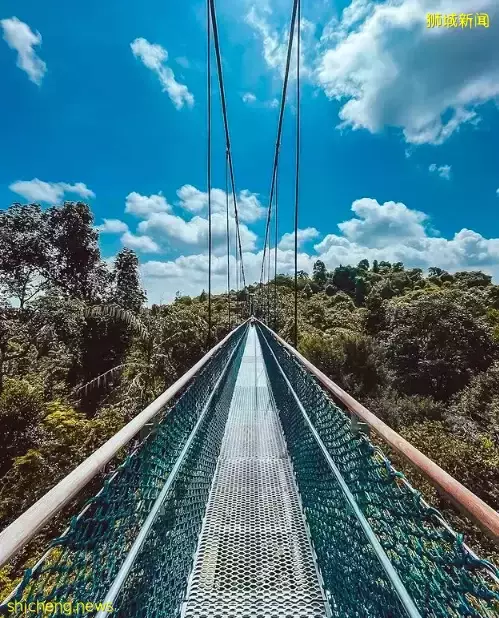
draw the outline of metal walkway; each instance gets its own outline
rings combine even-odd
[[[267,375],[257,335],[253,326],[249,332],[240,370],[235,388],[217,467],[211,491],[183,613],[184,618],[322,618],[326,616],[325,603],[300,502],[277,413],[267,382]]]

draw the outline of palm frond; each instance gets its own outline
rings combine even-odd
[[[83,385],[73,391],[74,396],[83,391],[85,395],[93,388],[107,385],[110,378],[112,378],[115,376],[126,367],[131,366],[143,366],[142,364],[136,363],[125,363],[116,366],[99,375]]]
[[[149,331],[141,320],[131,312],[115,304],[105,304],[101,305],[95,305],[91,307],[85,306],[83,308],[83,312],[86,317],[95,317],[102,316],[111,317],[116,320],[122,321],[135,330],[140,337],[146,341],[149,337]]]

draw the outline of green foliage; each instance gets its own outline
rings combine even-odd
[[[43,393],[24,379],[12,379],[8,378],[5,382],[3,391],[0,396],[0,425],[2,429],[2,448],[0,452],[0,476],[10,467],[14,458],[24,453],[36,443],[39,433],[39,425],[44,413]]]
[[[113,279],[113,287],[111,295],[111,302],[115,303],[119,306],[134,313],[138,313],[142,307],[146,299],[146,295],[140,284],[139,267],[138,257],[131,249],[123,248],[117,255],[115,259]]]
[[[495,509],[499,508],[499,485],[498,481],[499,459],[499,450],[487,435],[479,435],[473,440],[464,440],[459,436],[451,435],[442,421],[427,421],[412,424],[401,431],[402,435],[412,444],[426,454],[451,475],[459,480]]]
[[[495,361],[487,370],[473,377],[469,385],[459,392],[449,409],[447,421],[455,433],[464,436],[476,436],[480,434],[489,434],[499,448],[499,361]]]
[[[207,295],[204,289],[196,299],[178,293],[174,303],[146,308],[136,254],[127,248],[120,251],[111,270],[101,261],[91,211],[85,204],[68,203],[43,210],[39,205],[15,205],[0,213],[0,415],[4,446],[0,454],[0,517],[4,524],[11,521],[197,362],[205,352],[246,317],[249,296],[263,316],[261,298],[273,297],[276,282],[278,294],[277,316],[271,303],[270,325],[289,341],[294,342],[294,276],[280,274],[266,286],[248,285],[247,289],[230,292],[231,318],[226,294],[212,296],[212,339],[208,340]],[[317,259],[311,277],[304,271],[298,271],[298,348],[313,363],[490,504],[497,505],[499,421],[499,285],[492,285],[490,276],[478,271],[452,273],[433,267],[426,278],[420,268],[405,269],[404,264],[362,260],[356,266],[340,265],[331,272]],[[14,576],[8,569],[0,571],[0,586]]]
[[[378,416],[392,428],[398,431],[415,423],[426,421],[438,421],[442,420],[445,414],[445,405],[436,401],[430,397],[423,397],[416,395],[405,395],[389,386],[380,391],[375,397],[368,398],[366,402],[369,409]]]
[[[377,351],[375,343],[370,337],[350,331],[339,329],[327,337],[317,331],[308,331],[301,337],[299,349],[310,361],[344,388],[355,395],[360,396],[373,392],[383,384],[384,380],[383,370],[376,362]]]
[[[410,304],[390,306],[384,339],[388,366],[394,374],[394,386],[406,393],[433,396],[438,399],[447,400],[465,385],[475,373],[485,370],[492,363],[496,349],[486,325],[474,317],[468,309],[445,295],[419,298]]]
[[[313,282],[319,286],[319,288],[323,289],[326,283],[327,279],[327,271],[324,262],[317,260],[313,267],[313,273],[312,278]]]

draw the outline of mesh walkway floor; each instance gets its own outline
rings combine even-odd
[[[235,389],[191,577],[186,601],[182,615],[186,618],[322,618],[326,616],[325,604],[302,511],[278,417],[269,390],[259,340],[252,326],[249,332]]]

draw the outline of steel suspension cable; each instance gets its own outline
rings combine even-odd
[[[276,168],[275,189],[275,208],[274,212],[275,220],[275,236],[274,273],[274,330],[276,330],[277,324],[277,302],[278,298],[277,291],[277,259],[278,237],[278,167]]]
[[[270,310],[271,292],[270,288],[271,270],[271,249],[270,234],[269,236],[269,248],[268,255],[267,278],[267,321],[270,325]]]
[[[277,135],[275,146],[274,160],[273,167],[271,188],[269,200],[269,206],[266,226],[264,248],[260,280],[260,289],[263,279],[267,244],[270,225],[270,218],[274,193],[275,189],[276,171],[278,165],[280,150],[284,112],[289,78],[289,73],[292,49],[298,5],[298,0],[294,0],[293,5],[289,36],[285,70],[279,115]]]
[[[207,0],[207,185],[208,207],[208,343],[211,344],[212,326],[211,299],[212,250],[212,245],[211,190],[211,120],[212,116],[211,101],[211,30],[210,7],[210,0]]]
[[[301,12],[301,0],[297,0],[298,4],[297,55],[297,70],[296,93],[297,100],[296,103],[296,148],[295,193],[295,217],[294,230],[295,234],[294,243],[294,344],[295,350],[298,346],[298,288],[297,284],[298,272],[298,219],[299,197],[299,180],[300,158],[300,65]]]
[[[227,109],[224,85],[223,76],[217,21],[216,15],[215,0],[208,0],[209,10],[211,14],[211,19],[213,30],[213,37],[216,56],[218,77],[224,126],[226,141],[226,148],[229,155],[229,167],[234,205],[234,212],[236,227],[237,246],[239,250],[241,274],[243,286],[246,287],[243,259],[241,240],[239,226],[239,218],[237,204],[233,164],[229,128],[228,124]]]
[[[229,187],[228,156],[228,152],[226,152],[225,165],[225,183],[226,205],[226,237],[227,243],[226,247],[227,251],[227,294],[228,316],[228,322],[229,332],[231,329],[231,300],[230,277],[230,238],[229,215]]]

